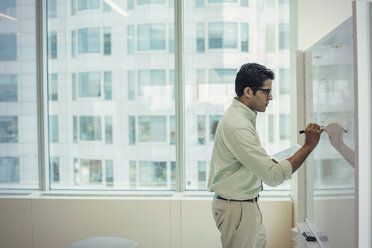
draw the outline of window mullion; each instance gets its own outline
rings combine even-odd
[[[184,173],[185,169],[185,165],[184,132],[185,132],[184,125],[184,95],[183,72],[183,34],[182,19],[183,9],[182,0],[175,0],[174,11],[174,20],[175,26],[174,30],[175,38],[175,105],[176,131],[175,139],[176,137],[176,192],[183,192],[185,188],[185,178]]]

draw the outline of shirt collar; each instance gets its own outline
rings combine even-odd
[[[244,104],[235,98],[234,97],[232,105],[237,108],[240,109],[244,116],[248,119],[256,126],[256,124],[257,112],[256,112],[252,110]]]

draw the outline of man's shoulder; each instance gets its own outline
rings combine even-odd
[[[226,111],[224,115],[221,120],[221,124],[224,128],[228,128],[230,131],[247,128],[249,129],[254,127],[252,122],[243,115],[240,113],[239,109],[235,108],[234,106],[230,106]]]

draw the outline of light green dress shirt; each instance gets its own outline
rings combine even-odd
[[[257,114],[239,101],[234,99],[232,105],[228,108],[218,124],[214,143],[208,185],[208,190],[226,199],[244,200],[255,198],[262,190],[262,181],[269,186],[276,186],[291,178],[292,172],[292,168],[291,163],[287,160],[282,160],[278,162],[274,162],[261,145],[256,129],[256,118]]]

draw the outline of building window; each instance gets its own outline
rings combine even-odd
[[[129,127],[128,129],[129,135],[128,133],[129,140],[129,144],[131,144],[131,145],[136,143],[136,121],[135,116],[128,116],[128,123]]]
[[[100,97],[101,95],[101,73],[99,72],[80,72],[79,75],[79,97]]]
[[[249,7],[249,0],[241,0],[241,6],[245,7]]]
[[[78,9],[79,11],[93,9],[99,9],[100,7],[100,0],[77,0],[78,2]]]
[[[57,59],[57,33],[55,32],[49,32],[48,35],[48,57],[51,59]]]
[[[198,144],[202,145],[206,143],[206,116],[204,115],[198,115],[197,118],[197,128],[198,140]]]
[[[19,158],[17,157],[0,157],[0,184],[3,183],[19,183],[20,181],[20,169]]]
[[[79,159],[74,159],[75,165],[75,183],[79,185],[82,184],[93,184],[102,183],[102,162],[101,160]]]
[[[268,23],[266,27],[266,52],[272,53],[276,52],[276,37],[275,24],[273,23]]]
[[[18,98],[17,75],[0,75],[0,102],[13,102],[17,101]]]
[[[112,116],[105,116],[105,143],[108,144],[112,144],[113,142],[113,125]]]
[[[56,183],[60,182],[60,162],[59,157],[50,157],[50,168],[51,170],[50,175],[51,180],[52,178],[52,183]]]
[[[16,60],[17,58],[17,39],[16,34],[0,34],[0,48],[1,46],[0,53],[0,61],[12,60]]]
[[[100,28],[86,28],[82,29],[78,29],[78,52],[79,54],[96,53],[100,53]]]
[[[170,95],[169,93],[171,99],[175,99],[175,76],[174,69],[170,69],[172,70],[169,70],[169,80],[170,88],[169,86],[170,91]]]
[[[174,41],[174,26],[173,24],[169,24],[169,51],[170,53],[174,53],[175,46]]]
[[[289,23],[279,23],[279,49],[289,49]]]
[[[137,35],[138,39],[137,42],[137,46],[139,51],[160,50],[164,50],[165,48],[165,25],[163,24],[146,24],[142,25],[138,25]]]
[[[137,5],[142,5],[157,4],[164,4],[165,2],[165,0],[137,0]]]
[[[73,139],[74,143],[77,143],[78,141],[78,121],[77,116],[73,116]]]
[[[197,23],[196,26],[196,39],[197,37],[196,44],[197,52],[200,53],[204,53],[205,51],[205,27],[204,23]]]
[[[103,1],[103,12],[111,12],[111,8],[107,3]]]
[[[5,14],[9,16],[16,17],[16,5],[17,1],[13,0],[2,0],[0,3],[0,12]]]
[[[53,143],[55,142],[59,142],[59,131],[58,116],[49,116],[49,142]]]
[[[289,69],[285,69],[281,68],[279,71],[279,93],[282,94],[290,94],[290,71]]]
[[[71,31],[71,53],[73,58],[76,57],[76,43],[77,45],[76,36],[76,31]]]
[[[104,35],[103,39],[104,41],[104,55],[111,55],[111,29],[110,27],[106,27],[103,29]]]
[[[138,96],[141,97],[164,96],[165,94],[166,76],[166,71],[164,70],[139,70],[138,73]]]
[[[97,116],[81,116],[79,117],[80,131],[80,140],[87,141],[98,141],[102,140],[101,135],[101,117]]]
[[[140,186],[166,186],[167,182],[167,163],[165,162],[139,161],[139,180]]]
[[[280,130],[280,138],[281,140],[285,140],[290,139],[290,115],[288,114],[280,114],[280,124],[279,122]]]
[[[139,116],[138,118],[139,132],[139,141],[144,142],[165,142],[166,140],[166,117],[164,116]]]
[[[231,48],[237,48],[237,24],[235,23],[219,22],[211,22],[213,23],[208,23],[208,39],[209,49]]]
[[[135,72],[133,71],[128,71],[128,100],[134,100],[135,98]]]
[[[104,96],[105,100],[112,100],[112,73],[110,72],[104,72]]]
[[[137,162],[135,161],[129,161],[129,182],[130,186],[137,186]]]
[[[135,0],[127,0],[127,9],[129,10],[133,10],[134,8]]]
[[[198,172],[198,177],[197,175],[199,187],[197,188],[205,188],[206,184],[206,177],[207,173],[206,172],[206,168],[207,162],[205,161],[199,161],[197,162]]]
[[[19,140],[18,135],[18,116],[0,116],[0,143],[18,143]]]
[[[128,54],[134,54],[135,50],[135,46],[134,33],[135,35],[134,27],[135,26],[131,25],[127,27],[127,44]]]
[[[249,24],[247,23],[241,23],[241,51],[244,52],[249,52]]]
[[[47,10],[48,18],[53,18],[57,17],[57,0],[47,0]]]
[[[77,80],[76,73],[72,73],[72,100],[75,101],[77,100]]]
[[[215,138],[215,136],[217,129],[218,124],[219,120],[223,117],[220,115],[211,115],[210,117],[209,115],[210,125],[210,141],[213,142]]]
[[[48,91],[49,101],[57,101],[58,99],[58,74],[54,73],[53,74],[49,74],[48,83]]]
[[[204,0],[195,0],[195,3],[196,7],[204,7]]]
[[[170,116],[170,144],[173,145],[175,144],[175,116]]]
[[[114,185],[114,173],[113,160],[106,160],[105,162],[105,166],[106,182],[106,186],[113,187]]]

